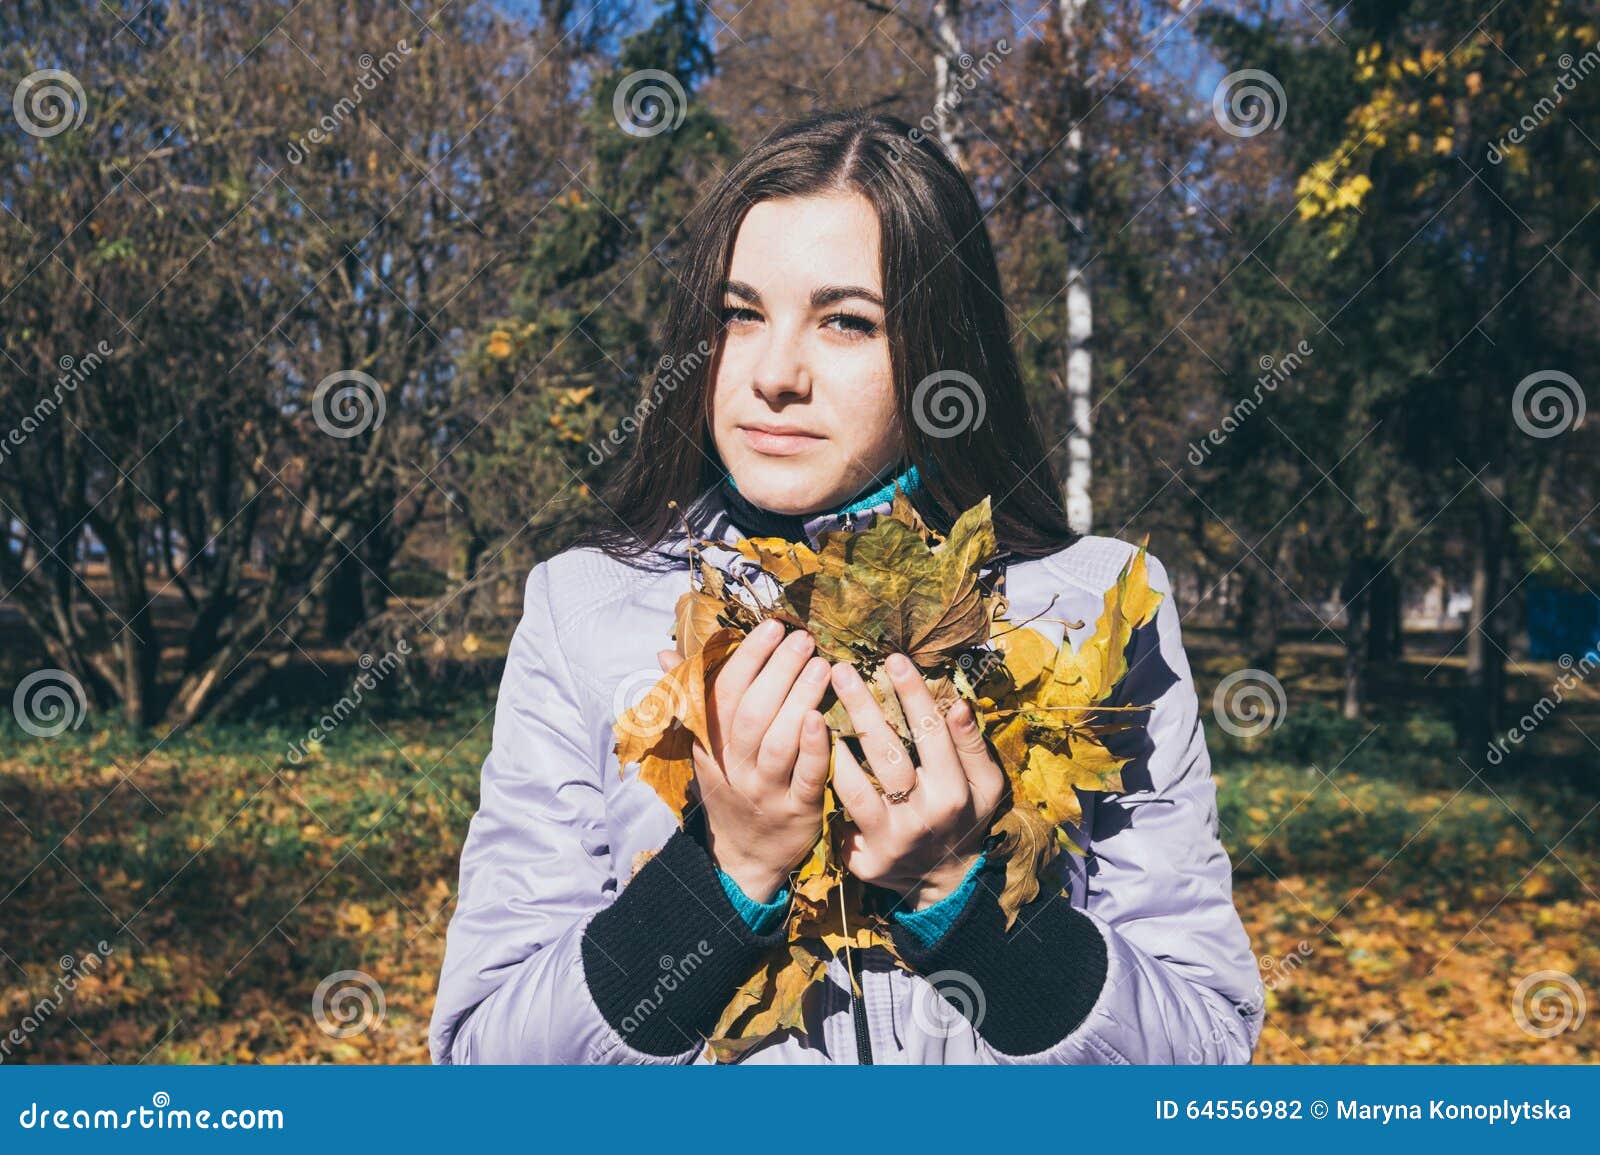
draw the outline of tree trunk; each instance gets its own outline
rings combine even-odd
[[[1402,600],[1401,586],[1391,567],[1385,564],[1378,572],[1370,590],[1371,598],[1368,627],[1368,660],[1374,663],[1388,663],[1398,661],[1403,653]]]
[[[1360,718],[1366,698],[1366,668],[1361,658],[1359,649],[1353,637],[1345,649],[1344,672],[1344,689],[1341,713],[1346,720],[1356,720]]]
[[[940,143],[956,165],[964,170],[966,165],[960,138],[961,119],[956,111],[961,99],[956,88],[956,76],[962,49],[960,34],[960,0],[936,0],[934,7],[934,34],[941,48],[934,60],[935,100],[933,114]]]
[[[1087,534],[1094,520],[1091,493],[1092,455],[1091,354],[1087,346],[1092,334],[1092,303],[1086,273],[1076,260],[1078,244],[1074,243],[1074,258],[1069,262],[1067,300],[1068,325],[1067,366],[1067,393],[1069,402],[1068,469],[1066,484],[1066,505],[1069,522],[1075,531]]]
[[[1074,117],[1073,99],[1080,90],[1085,53],[1083,15],[1088,0],[1058,0],[1058,14],[1068,66],[1066,113],[1071,124],[1063,147],[1068,170],[1068,205],[1071,210],[1067,238],[1067,293],[1066,389],[1068,402],[1068,464],[1064,496],[1069,523],[1076,532],[1087,534],[1092,526],[1092,358],[1089,346],[1093,331],[1092,298],[1087,273],[1085,216],[1082,210],[1086,207],[1086,147],[1081,122]]]
[[[329,642],[340,642],[367,618],[365,571],[355,555],[347,554],[334,568],[323,591],[324,637]]]
[[[1340,595],[1345,616],[1343,690],[1341,713],[1346,720],[1359,719],[1366,700],[1369,668],[1374,638],[1376,574],[1384,562],[1357,551],[1350,557]]]
[[[1238,569],[1241,586],[1235,623],[1236,632],[1245,649],[1245,661],[1249,667],[1271,673],[1275,671],[1281,639],[1283,610],[1282,587],[1262,563],[1253,557]]]
[[[114,684],[129,726],[141,728],[153,722],[158,711],[159,667],[160,648],[143,568],[142,542],[137,515],[130,500],[119,499],[109,510],[110,516],[95,515],[89,519],[104,549],[112,588],[112,601],[120,618],[111,642],[115,670]]]
[[[1456,731],[1464,752],[1483,751],[1501,727],[1505,686],[1503,616],[1499,613],[1508,530],[1507,510],[1503,503],[1506,486],[1503,475],[1485,473],[1480,481],[1485,490],[1478,503],[1478,531],[1473,543],[1472,600],[1468,621],[1466,692],[1460,698],[1461,714]]]

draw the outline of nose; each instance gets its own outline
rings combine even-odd
[[[811,388],[811,376],[805,352],[803,335],[795,327],[771,325],[753,370],[752,379],[753,389],[771,405],[808,396]]]

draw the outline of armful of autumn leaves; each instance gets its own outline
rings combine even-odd
[[[763,597],[746,573],[731,576],[707,562],[697,547],[724,544],[691,538],[691,587],[676,603],[675,645],[685,658],[617,721],[615,752],[624,766],[631,762],[682,823],[694,784],[693,744],[711,751],[706,707],[713,677],[747,634],[769,616],[810,632],[822,657],[855,664],[910,753],[913,738],[883,663],[891,652],[903,652],[917,665],[942,712],[966,697],[1010,786],[992,821],[990,857],[1006,861],[1006,880],[1000,903],[1009,930],[1020,907],[1037,896],[1058,853],[1078,851],[1062,824],[1083,819],[1076,789],[1120,792],[1123,763],[1104,743],[1107,736],[1143,724],[1146,706],[1106,706],[1126,672],[1125,649],[1133,630],[1153,618],[1162,596],[1148,587],[1143,545],[1108,590],[1094,633],[1075,650],[1066,637],[1058,648],[1044,633],[1006,619],[1007,598],[982,579],[981,570],[999,552],[988,498],[964,512],[944,537],[928,528],[898,488],[892,509],[865,530],[825,532],[815,549],[778,538],[741,539],[731,547],[776,583],[777,598]],[[786,939],[736,992],[708,1041],[714,1059],[731,1062],[773,1032],[802,1027],[807,1001],[818,991],[831,956],[880,945],[903,967],[882,908],[840,864],[841,827],[849,820],[829,778],[820,839],[792,877]],[[835,744],[857,736],[846,709],[830,692],[822,705]]]

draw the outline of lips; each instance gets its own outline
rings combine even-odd
[[[820,435],[807,432],[793,427],[754,425],[742,425],[740,431],[752,449],[758,453],[771,456],[788,456],[803,452],[825,439]]]

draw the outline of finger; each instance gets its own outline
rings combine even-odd
[[[716,682],[719,695],[726,695],[729,702],[737,702],[765,665],[768,658],[784,638],[785,630],[784,623],[770,617],[745,636],[718,671]]]
[[[882,711],[867,684],[850,663],[836,663],[833,667],[832,683],[839,700],[845,705],[854,726],[860,735],[861,743],[870,767],[887,792],[910,790],[916,784],[916,770],[904,745],[884,718]]]
[[[770,762],[789,770],[795,763],[805,716],[819,706],[829,684],[829,662],[819,655],[813,655],[804,664],[767,728],[758,753],[758,761]],[[754,686],[749,694],[758,692]]]
[[[765,724],[752,727],[741,713],[745,697],[751,685],[783,641],[785,625],[775,619],[768,619],[746,636],[719,670],[714,680],[712,717],[709,721],[721,756],[727,761],[729,772],[743,772],[754,768],[760,741],[765,732]]]
[[[813,708],[805,714],[802,721],[798,752],[791,782],[791,793],[796,799],[809,807],[819,806],[823,800],[830,765],[832,740],[822,714]]]
[[[864,833],[880,828],[887,819],[887,805],[845,743],[835,741],[833,749],[833,775],[835,788],[852,824]]]
[[[674,649],[669,649],[658,650],[658,661],[664,673],[670,672],[686,659]]]
[[[852,824],[848,824],[841,828],[840,847],[840,863],[848,873],[860,878],[877,877],[882,867],[880,858],[869,844],[863,832]]]
[[[958,808],[966,803],[969,791],[965,772],[944,717],[916,666],[903,653],[890,655],[886,665],[891,681],[909,725],[919,756],[918,777],[924,803],[934,802]]]
[[[814,642],[805,631],[794,631],[775,649],[761,671],[745,692],[735,707],[732,723],[736,747],[751,747],[757,764],[764,777],[776,779],[781,776],[785,785],[792,770],[798,737],[799,714],[785,720],[786,730],[773,734],[773,728],[785,703],[814,649]]]
[[[1005,786],[1005,773],[990,753],[970,702],[964,698],[952,706],[946,717],[946,724],[967,782],[975,812],[979,818],[987,817],[1003,797]]]

